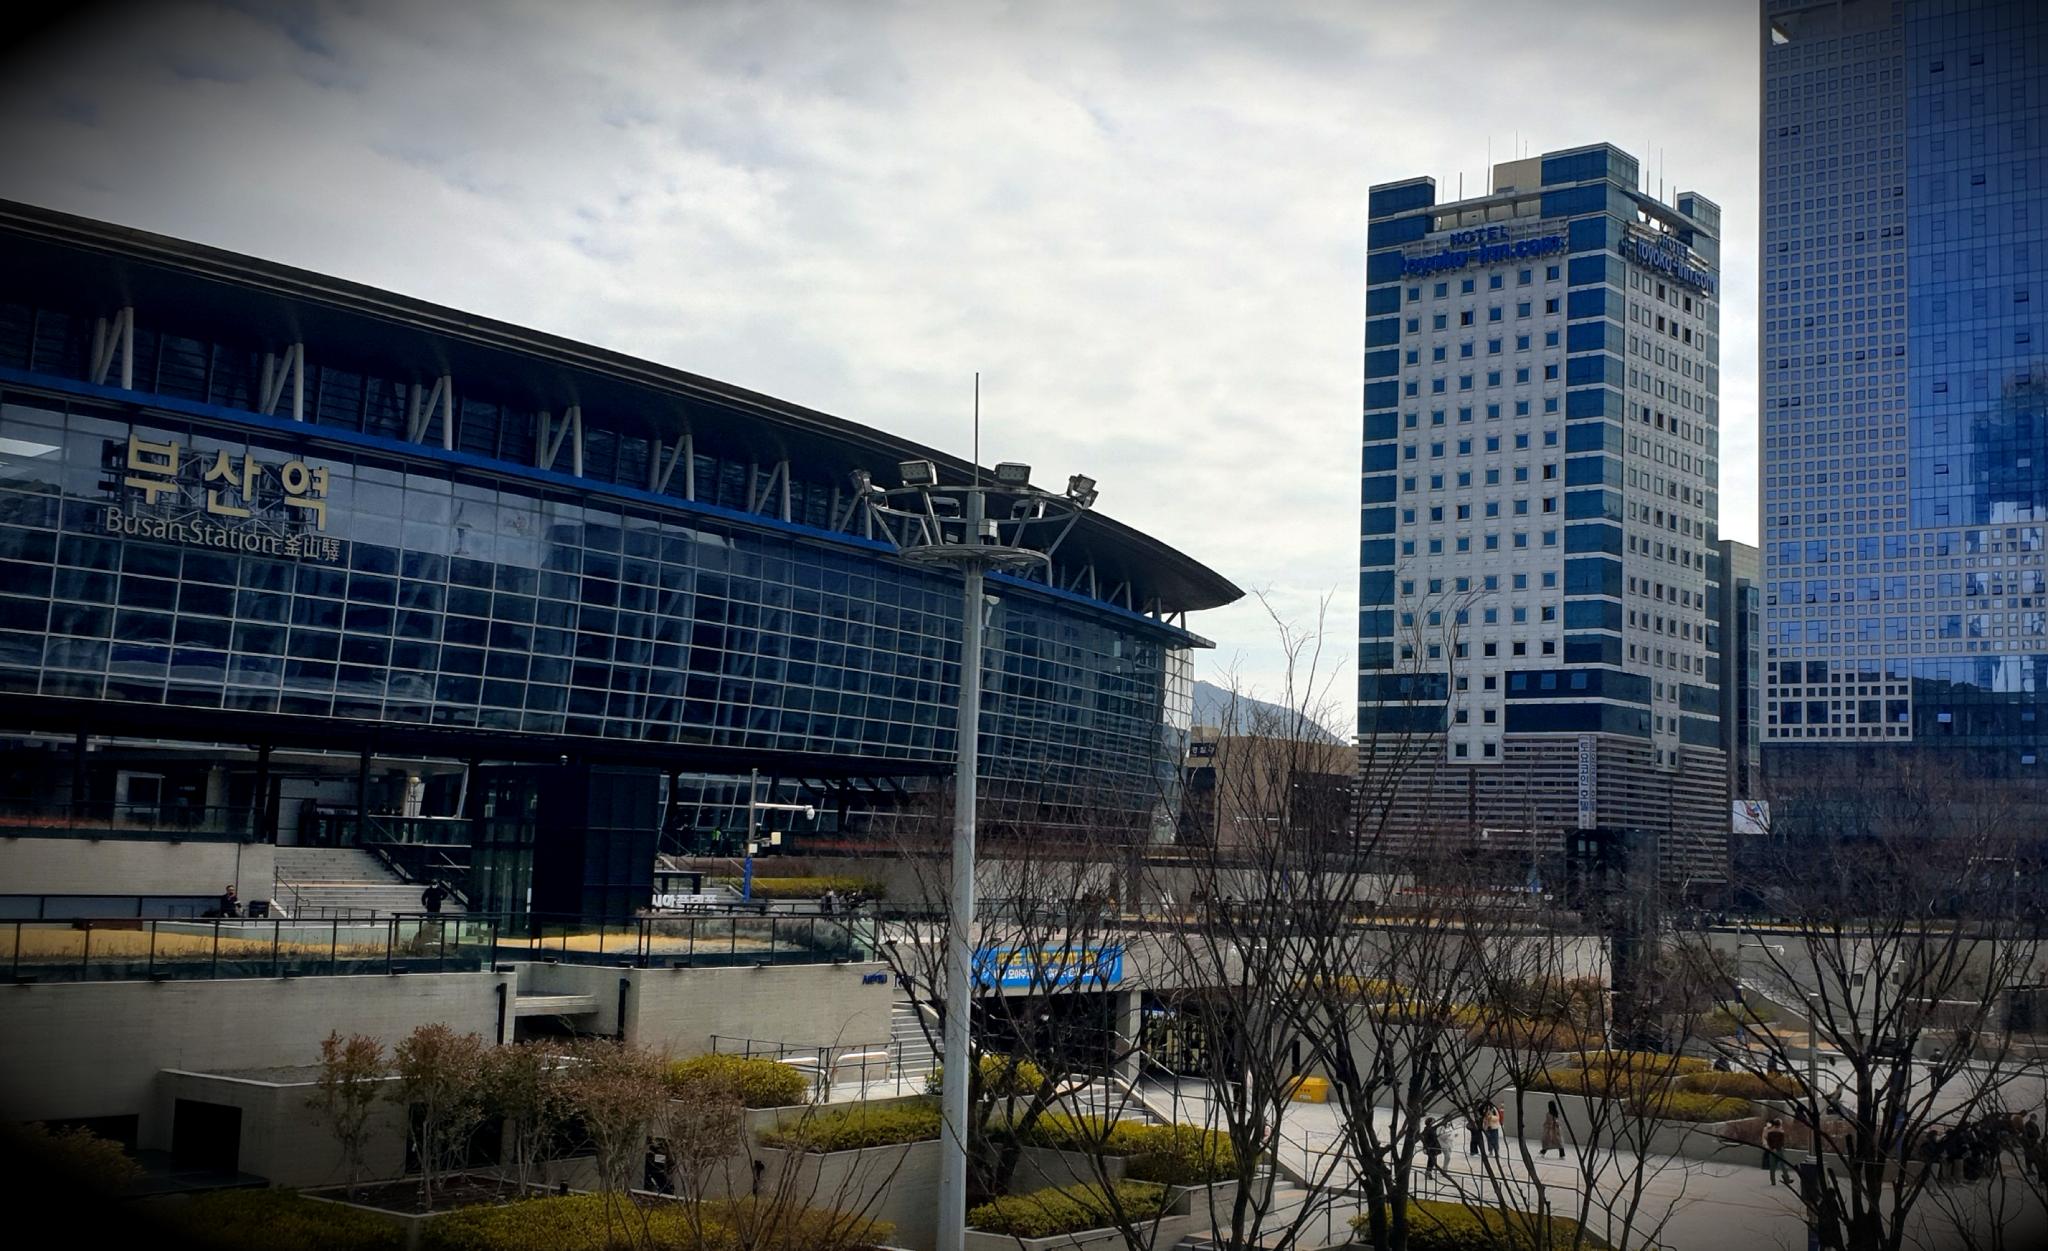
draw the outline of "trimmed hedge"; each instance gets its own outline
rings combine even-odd
[[[820,1113],[797,1123],[772,1130],[762,1136],[765,1145],[812,1153],[826,1153],[939,1139],[942,1131],[942,1115],[936,1101],[874,1108],[862,1105]]]
[[[1780,1019],[1780,1011],[1774,1003],[1760,998],[1745,1001],[1740,1010],[1727,1006],[1717,1006],[1701,1014],[1695,1032],[1702,1037],[1713,1038],[1725,1037],[1734,1034],[1740,1026],[1754,1027],[1758,1023],[1769,1024]]]
[[[1109,1194],[1099,1185],[1083,1184],[999,1198],[968,1210],[968,1227],[1027,1239],[1052,1237],[1108,1227],[1115,1221]],[[1123,1180],[1114,1187],[1116,1202],[1127,1220],[1150,1221],[1164,1210],[1165,1186]]]
[[[811,1087],[810,1078],[792,1066],[770,1059],[711,1053],[676,1061],[669,1066],[668,1077],[671,1087],[682,1087],[701,1082],[728,1083],[735,1089],[745,1107],[751,1109],[791,1106],[807,1102]]]
[[[994,1055],[984,1055],[979,1058],[981,1096],[985,1098],[1018,1098],[1031,1096],[1042,1089],[1046,1081],[1046,1074],[1038,1065],[1017,1057]],[[927,1078],[926,1093],[937,1094],[943,1090],[944,1064],[935,1064]]]
[[[178,1199],[151,1200],[143,1207],[175,1243],[237,1251],[399,1251],[405,1240],[398,1222],[358,1209],[310,1199],[286,1189],[234,1189],[205,1192]]]
[[[751,1225],[751,1200],[741,1199],[732,1206],[709,1202],[700,1209],[701,1240],[692,1227],[687,1203],[672,1201],[624,1202],[634,1209],[621,1214],[631,1225],[621,1229],[619,1212],[607,1223],[607,1203],[620,1201],[616,1195],[581,1194],[543,1198],[504,1205],[466,1208],[429,1220],[422,1232],[421,1251],[608,1251],[612,1248],[651,1245],[677,1251],[727,1251],[745,1244],[732,1227]],[[798,1212],[760,1214],[763,1223],[773,1216],[777,1251],[852,1251],[873,1246],[893,1233],[893,1226],[829,1209],[809,1209]],[[647,1239],[643,1244],[640,1222],[645,1218]]]
[[[1638,1114],[1664,1120],[1709,1123],[1743,1119],[1754,1115],[1754,1108],[1748,1100],[1721,1095],[1669,1088],[1649,1093],[1631,1101]]]
[[[1037,1118],[1029,1128],[1017,1136],[1026,1146],[1128,1158],[1127,1179],[1181,1186],[1202,1185],[1236,1176],[1237,1162],[1233,1146],[1226,1135],[1187,1124],[1152,1124],[1129,1120],[1108,1121],[1101,1117],[1075,1117],[1064,1114],[1047,1114]]]
[[[1526,1082],[1528,1090],[1596,1098],[1629,1098],[1641,1087],[1653,1089],[1657,1083],[1644,1080],[1626,1070],[1564,1068],[1543,1070]]]
[[[751,883],[751,898],[767,900],[813,900],[822,898],[829,890],[842,895],[858,894],[869,900],[884,897],[885,887],[881,881],[844,876],[810,876],[764,877],[756,876]],[[740,878],[721,878],[720,883],[739,889],[744,881]]]
[[[1580,1052],[1600,1045],[1602,1037],[1598,1032],[1586,1030],[1562,1021],[1543,1018],[1498,1018],[1472,1026],[1467,1032],[1468,1038],[1474,1043],[1519,1051]]]
[[[1796,1099],[1803,1093],[1803,1084],[1797,1077],[1786,1074],[1767,1075],[1744,1072],[1710,1072],[1688,1076],[1682,1080],[1682,1089],[1745,1099]]]
[[[1493,1208],[1474,1210],[1456,1202],[1410,1200],[1408,1206],[1408,1251],[1540,1251],[1551,1247],[1579,1245],[1589,1251],[1605,1251],[1608,1244],[1589,1233],[1581,1234],[1578,1223],[1562,1217],[1549,1217],[1547,1238],[1540,1217],[1520,1212],[1509,1214]],[[1370,1222],[1363,1212],[1350,1220],[1353,1230],[1363,1236]]]
[[[1655,1077],[1667,1075],[1683,1076],[1711,1071],[1711,1062],[1703,1058],[1648,1051],[1602,1051],[1585,1052],[1566,1057],[1563,1062],[1566,1066],[1585,1069],[1606,1068],[1623,1070]]]

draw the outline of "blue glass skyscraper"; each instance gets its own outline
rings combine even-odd
[[[2048,513],[2048,152],[2048,10],[2039,0],[1894,0],[1815,4],[1766,0],[1762,18],[1761,533],[1766,583],[1766,768],[1780,786],[1839,769],[1897,774],[1904,749],[1949,768],[2022,786],[2039,776],[2048,645],[2043,539]]]

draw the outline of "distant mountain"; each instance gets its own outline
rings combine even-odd
[[[1195,682],[1193,720],[1195,725],[1219,727],[1226,733],[1266,732],[1273,728],[1293,724],[1296,718],[1283,706],[1242,696],[1204,680]],[[1301,736],[1313,741],[1335,743],[1342,740],[1326,728],[1310,720],[1302,723]]]

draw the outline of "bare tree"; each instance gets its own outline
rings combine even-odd
[[[352,1196],[360,1185],[368,1123],[387,1072],[381,1041],[363,1034],[344,1037],[333,1031],[321,1044],[321,1056],[308,1105],[327,1123],[340,1149],[347,1192]]]
[[[578,1042],[568,1051],[572,1063],[567,1071],[567,1088],[577,1118],[594,1153],[599,1190],[604,1194],[608,1239],[615,1219],[622,1232],[646,1234],[646,1218],[633,1207],[628,1194],[644,1162],[648,1139],[667,1110],[669,1092],[663,1060],[635,1044],[592,1037]]]
[[[1718,1005],[1740,1031],[1720,1048],[1733,1066],[1786,1085],[1815,1167],[1800,1192],[1823,1245],[1853,1251],[1896,1251],[1934,1222],[1968,1245],[1997,1245],[2003,1221],[1986,1221],[1982,1204],[1949,1204],[1921,1160],[1938,1136],[1948,1151],[1996,1142],[2014,1107],[2036,1107],[2042,1095],[2037,1043],[2010,1028],[2014,997],[2042,982],[2041,910],[2033,832],[2012,828],[2006,814],[1937,762],[1924,760],[1857,777],[1844,802],[1841,775],[1812,778],[1819,790],[1774,797],[1772,823],[1736,885],[1769,904],[1768,922],[1700,927],[1689,935],[1697,965],[1719,967]]]
[[[478,1034],[460,1034],[439,1023],[420,1026],[393,1047],[393,1072],[396,1078],[390,1097],[408,1111],[411,1137],[420,1167],[423,1203],[431,1211],[435,1201],[435,1188],[449,1168],[460,1166],[483,1111],[482,1071],[485,1048]]]
[[[510,1150],[516,1184],[522,1192],[537,1181],[540,1169],[552,1158],[557,1139],[572,1112],[563,1061],[554,1045],[536,1041],[486,1049],[481,1077],[486,1108],[501,1118],[505,1142]]]

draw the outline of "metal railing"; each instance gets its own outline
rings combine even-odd
[[[0,967],[16,982],[124,981],[474,971],[507,961],[543,961],[643,968],[848,963],[874,958],[873,923],[866,918],[774,917],[740,914],[598,922],[475,914],[404,914],[377,918],[158,918],[112,917],[0,920]]]
[[[852,1081],[859,1085],[864,1096],[872,1097],[878,1093],[896,1095],[929,1093],[930,1074],[926,1072],[907,1073],[902,1066],[903,1046],[895,1040],[867,1043],[809,1044],[713,1034],[710,1038],[713,1053],[777,1061],[803,1072],[811,1079],[814,1098],[823,1102],[835,1083]],[[889,1083],[887,1090],[879,1093],[876,1088],[883,1083]]]
[[[0,837],[16,838],[29,837],[169,841],[257,842],[261,840],[253,807],[208,807],[158,803],[78,802],[0,805]]]
[[[878,943],[875,921],[866,916],[777,915],[735,910],[672,916],[651,916],[611,922],[584,922],[543,917],[528,918],[524,936],[500,939],[508,958],[606,964],[628,963],[635,967],[691,967],[858,962],[873,960]]]
[[[370,921],[311,922],[289,919],[109,919],[0,922],[0,957],[13,982],[154,981],[475,971],[491,968],[497,948],[498,921],[494,918],[412,916]]]

